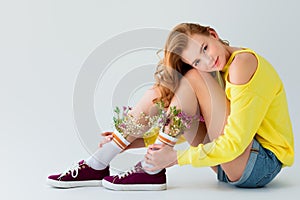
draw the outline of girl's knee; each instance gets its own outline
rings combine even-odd
[[[183,77],[188,80],[197,80],[202,79],[201,75],[201,71],[200,73],[197,69],[190,69]]]
[[[194,90],[202,88],[202,90],[204,89],[203,86],[205,86],[205,81],[203,77],[202,73],[206,73],[204,72],[200,72],[196,69],[191,69],[183,76],[180,82],[180,85],[189,85]]]

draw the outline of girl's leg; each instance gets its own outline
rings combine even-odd
[[[156,106],[153,102],[152,100],[158,97],[159,97],[159,92],[157,88],[152,87],[145,92],[143,96],[137,103],[130,112],[130,115],[137,119],[140,117],[141,113],[144,113],[145,115],[152,116],[158,113],[156,112],[158,111]],[[128,141],[132,142],[136,140],[140,139],[133,136],[128,136],[127,139]]]
[[[55,187],[66,188],[76,187],[83,186],[97,186],[101,185],[102,179],[105,177],[109,176],[109,169],[108,165],[113,158],[123,150],[113,140],[102,145],[94,154],[84,161],[84,160],[77,163],[73,166],[62,173],[49,176],[47,180],[48,184]],[[131,113],[134,117],[138,117],[142,111],[147,114],[152,114],[152,112],[155,112],[155,107],[152,102],[152,99],[156,98],[159,93],[153,89],[149,89],[142,98],[132,110]],[[127,148],[137,147],[140,146],[144,146],[143,141],[139,138],[130,137],[126,139],[131,143]]]
[[[113,141],[111,141],[105,144],[90,156],[86,161],[86,163],[94,169],[99,170],[106,168],[112,159],[117,155],[124,150],[128,148],[138,147],[142,147],[144,146],[143,142],[141,138],[136,138],[135,136],[129,135],[126,139],[128,142],[128,146],[122,149]],[[155,114],[156,110],[157,110],[155,105],[153,104],[152,100],[158,96],[159,94],[157,90],[152,88],[148,89],[140,100],[133,108],[130,112],[130,113],[133,117],[137,119],[139,118],[141,113],[143,113],[147,115],[151,115]]]
[[[179,107],[184,111],[191,115],[195,114],[199,108],[198,105],[200,105],[200,110],[205,120],[206,127],[201,122],[197,128],[197,126],[186,132],[184,136],[191,145],[196,146],[197,144],[205,142],[204,140],[206,137],[206,141],[211,141],[223,134],[223,130],[230,112],[230,107],[224,91],[213,77],[209,73],[201,72],[195,69],[188,71],[181,81],[174,98],[171,103],[171,106],[175,105]],[[241,177],[247,163],[250,153],[250,152],[252,142],[245,151],[238,157],[232,161],[221,165],[226,174],[231,181],[236,181]],[[216,167],[212,168],[216,171]]]
[[[170,104],[170,106],[175,106],[179,108],[189,115],[192,116],[196,114],[200,114],[200,109],[198,100],[193,88],[188,79],[187,79],[190,75],[189,71],[180,81],[180,83]],[[184,136],[188,143],[192,146],[198,146],[198,144],[202,143],[204,139],[206,136],[206,127],[205,123],[201,122],[194,122],[191,127],[191,128],[185,131]]]

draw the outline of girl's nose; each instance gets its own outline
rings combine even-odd
[[[213,61],[212,57],[206,54],[201,54],[200,59],[200,63],[201,67],[207,67],[207,66],[209,67],[213,65]]]

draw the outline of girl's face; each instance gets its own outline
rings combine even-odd
[[[183,52],[181,56],[183,62],[184,62],[201,71],[209,72],[216,71],[221,71],[226,64],[230,56],[230,52],[227,50],[226,46],[219,41],[219,37],[215,31],[211,30],[210,36],[207,36],[199,34],[193,34],[189,39],[187,47]]]

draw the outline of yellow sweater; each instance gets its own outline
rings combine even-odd
[[[190,164],[197,167],[208,166],[213,166],[233,160],[243,153],[254,137],[256,138],[263,147],[272,151],[283,164],[283,166],[292,166],[294,159],[294,144],[292,128],[288,111],[286,96],[282,81],[270,63],[250,49],[244,49],[233,53],[230,58],[224,69],[224,75],[226,96],[230,101],[230,112],[224,130],[224,134],[213,141],[205,145],[201,144],[196,147],[191,147],[186,150],[181,150],[177,152],[178,165]],[[232,84],[227,80],[228,70],[236,54],[243,52],[249,52],[255,55],[258,61],[258,66],[255,73],[249,82],[243,85],[236,85]]]

